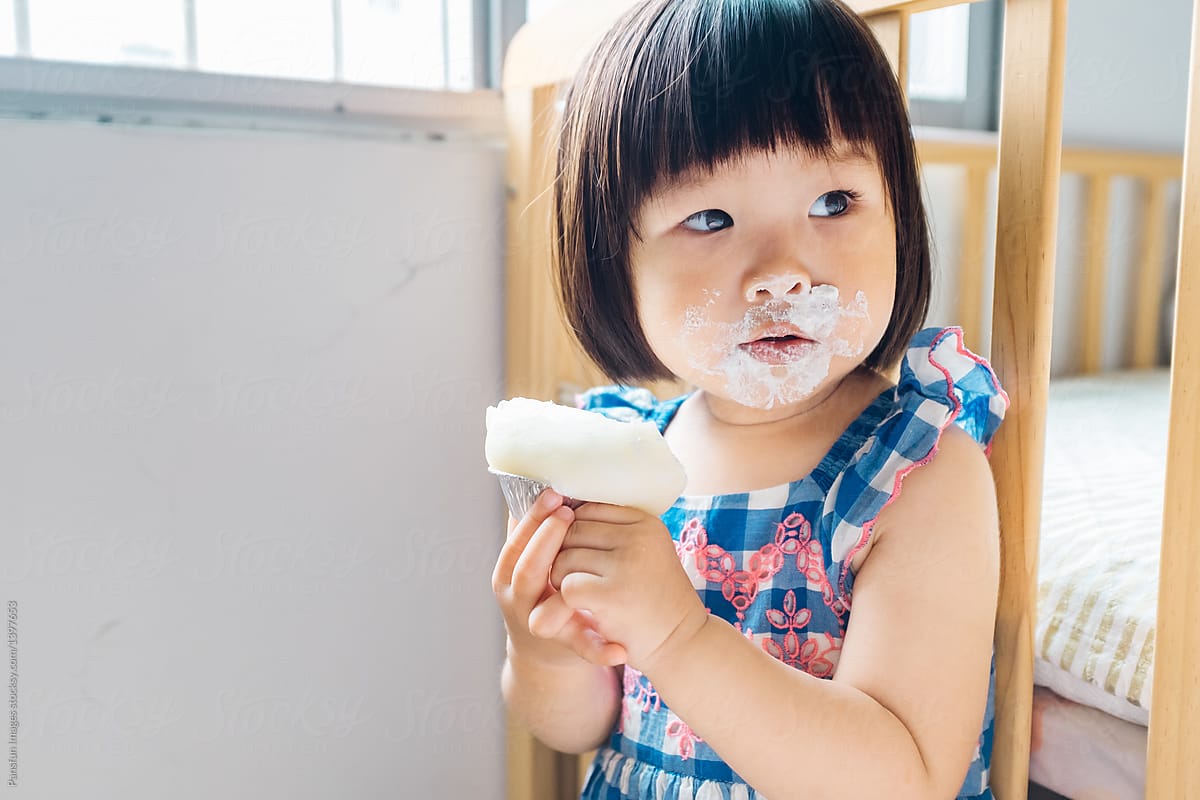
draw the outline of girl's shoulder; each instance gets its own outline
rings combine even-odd
[[[581,409],[597,412],[614,419],[625,421],[649,421],[655,423],[660,432],[664,431],[671,418],[688,395],[684,394],[670,400],[660,401],[652,392],[644,388],[619,385],[608,385],[593,388],[575,396],[576,406]]]

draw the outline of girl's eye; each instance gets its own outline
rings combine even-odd
[[[708,209],[691,215],[681,224],[690,230],[707,232],[708,231],[719,230],[733,226],[733,220],[727,213],[717,209]],[[691,221],[698,221],[696,226],[690,225]]]
[[[843,215],[852,203],[860,199],[861,195],[853,190],[835,190],[824,194],[815,201],[810,211],[813,216],[824,217],[834,217]]]

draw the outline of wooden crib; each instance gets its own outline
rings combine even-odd
[[[1054,270],[1060,166],[1065,166],[1061,143],[1061,108],[1065,46],[1066,0],[1006,0],[999,134],[990,151],[977,147],[970,202],[978,202],[981,165],[995,164],[997,172],[995,271],[990,357],[1013,403],[995,443],[991,462],[1001,503],[1002,574],[995,638],[997,665],[997,726],[991,784],[999,800],[1026,796],[1030,743],[1037,563],[1046,412],[1050,370]],[[1187,133],[1184,155],[1170,415],[1153,698],[1149,729],[1146,798],[1200,798],[1200,760],[1191,755],[1200,744],[1200,626],[1187,624],[1189,615],[1200,615],[1200,542],[1186,537],[1200,522],[1200,269],[1182,267],[1200,257],[1200,172],[1190,166],[1200,154],[1200,0],[1194,17]],[[559,319],[549,275],[548,212],[557,95],[588,49],[634,0],[598,0],[567,3],[517,32],[505,63],[504,87],[508,132],[507,394],[565,401],[577,390],[606,381],[575,348]],[[552,753],[516,724],[509,725],[508,797],[513,800],[577,797],[579,759]],[[954,4],[962,0],[847,0],[871,24],[905,86],[909,18],[912,14]],[[1107,204],[1107,178],[1094,179],[1088,205],[1094,215]],[[975,256],[967,256],[960,297],[979,279]],[[964,246],[982,247],[982,232],[975,223],[964,233]],[[1139,333],[1138,359],[1150,358],[1152,334]],[[1088,269],[1087,293],[1095,295],[1102,285],[1099,269]],[[1094,341],[1099,320],[1090,317],[1082,341]],[[966,326],[978,325],[979,314],[967,305],[962,317]],[[1163,242],[1149,238],[1145,258],[1152,260]],[[1148,277],[1139,291],[1148,299],[1158,289]],[[1098,350],[1086,343],[1085,363],[1093,363]],[[945,149],[922,147],[924,162]]]

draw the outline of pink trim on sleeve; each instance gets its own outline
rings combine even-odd
[[[875,522],[882,513],[901,495],[903,479],[914,470],[929,463],[939,451],[940,440],[946,429],[953,424],[962,411],[962,405],[954,391],[954,382],[949,370],[934,358],[935,351],[947,335],[954,335],[956,339],[956,350],[961,355],[988,369],[993,386],[1004,399],[1006,409],[1009,405],[1009,399],[986,361],[965,348],[964,337],[961,327],[953,326],[943,330],[930,344],[927,357],[929,364],[936,368],[945,377],[947,397],[953,405],[946,418],[938,427],[938,435],[929,453],[921,459],[899,469],[895,477],[889,498],[875,515],[863,524],[860,538],[844,559],[838,584],[838,590],[848,609],[852,602],[851,594],[846,589],[846,583],[854,557],[870,542]],[[990,456],[991,442],[984,449],[985,455]]]

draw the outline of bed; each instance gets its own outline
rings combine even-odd
[[[1075,376],[1051,381],[1047,411],[1045,467],[1038,577],[1039,610],[1034,639],[1034,682],[1030,777],[1039,784],[1076,800],[1128,800],[1143,797],[1155,640],[1155,624],[1170,374],[1164,369],[1144,369]]]
[[[945,148],[975,158],[990,145],[990,163],[967,170],[970,192],[985,191],[981,170],[996,168],[995,289],[991,299],[990,357],[1013,403],[993,449],[992,466],[1001,503],[1002,575],[995,639],[997,659],[997,729],[990,784],[1000,800],[1026,797],[1030,777],[1072,798],[1200,798],[1200,761],[1193,754],[1200,739],[1200,627],[1187,621],[1200,611],[1200,543],[1189,535],[1200,519],[1200,269],[1178,269],[1172,371],[1152,370],[1153,336],[1140,327],[1134,349],[1137,372],[1050,382],[1058,191],[1060,176],[1072,157],[1099,164],[1091,155],[1064,152],[1060,139],[1066,0],[1006,0],[1000,130],[995,142],[943,143]],[[557,94],[590,46],[633,0],[565,4],[517,32],[506,59],[503,84],[508,127],[507,394],[559,400],[602,380],[570,340],[557,316],[548,271],[548,192]],[[1062,467],[1098,466],[1119,457],[1089,449],[1117,444],[1096,434],[1095,420],[1119,415],[1101,402],[1136,396],[1155,410],[1158,434],[1138,433],[1147,411],[1123,426],[1137,447],[1155,440],[1162,448],[1135,454],[1147,465],[1137,477],[1144,493],[1132,501],[1118,496],[1132,483],[1106,484]],[[514,800],[572,797],[578,788],[580,758],[552,753],[514,723],[509,726],[508,796]],[[1194,264],[1200,252],[1200,171],[1187,166],[1200,150],[1200,78],[1191,66],[1188,127],[1183,161],[1149,167],[1183,175],[1178,265]],[[907,69],[907,34],[910,14],[957,3],[953,0],[848,0],[868,20],[902,79]],[[1085,297],[1104,296],[1094,224],[1087,229]],[[1129,511],[1149,531],[1114,542],[1087,514],[1118,522]],[[1107,205],[1109,181],[1104,166],[1089,175],[1089,218]],[[1083,365],[1091,372],[1098,362],[1094,311],[1082,322]],[[970,297],[984,279],[973,256],[963,259],[959,296]],[[964,246],[984,247],[984,222],[964,224]],[[1138,288],[1138,307],[1152,309],[1156,290],[1151,276]],[[1147,237],[1143,258],[1161,257],[1162,238]],[[980,326],[985,315],[965,309],[963,327]],[[1199,13],[1193,23],[1193,60],[1200,40]],[[1113,577],[1132,563],[1131,577]],[[1149,555],[1161,540],[1161,560]],[[1156,175],[1158,190],[1170,175]]]

